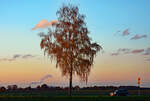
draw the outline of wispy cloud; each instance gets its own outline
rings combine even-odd
[[[120,54],[118,53],[111,53],[111,56],[118,56]]]
[[[36,57],[30,54],[26,54],[28,55],[24,55],[21,57],[25,59],[28,58]]]
[[[129,31],[129,29],[125,29],[122,34],[124,36],[126,36],[130,34]]]
[[[47,75],[46,75],[40,79],[40,82],[43,82],[45,79],[50,78],[53,76],[49,74]]]
[[[9,62],[17,60],[19,58],[23,59],[32,58],[36,56],[34,55],[28,54],[24,55],[18,54],[16,54],[11,57],[13,58],[0,58],[0,61],[11,61]]]
[[[120,33],[122,31],[119,30],[115,33]]]
[[[116,31],[115,35],[120,33],[121,31],[122,30],[117,30],[119,31]]]
[[[111,54],[112,56],[116,56],[122,54],[126,54],[130,53],[130,49],[126,48],[119,48],[117,51],[117,52]]]
[[[133,50],[126,48],[119,48],[116,52],[112,53],[111,52],[111,56],[116,56],[124,54],[132,54],[136,55],[137,54],[146,55],[150,56],[150,48],[142,49],[131,49]],[[150,61],[150,58],[147,58],[146,61]]]
[[[136,49],[132,50],[127,48],[119,48],[116,52],[112,53],[111,52],[111,56],[116,56],[122,54],[136,54],[145,52],[145,55],[148,54],[146,55],[150,54],[150,49],[148,47],[147,51],[144,51],[144,49]]]
[[[3,61],[11,61],[9,62],[14,61],[13,57],[12,59],[5,58],[1,58],[0,61],[0,62]]]
[[[136,40],[144,38],[145,38],[149,37],[145,34],[142,35],[136,34],[134,36],[129,39],[132,40]],[[125,29],[121,34],[123,36],[131,35],[130,34],[129,28]],[[121,32],[121,30],[118,30],[116,33],[116,34]]]
[[[22,56],[19,54],[15,54],[13,57],[13,59],[17,59],[18,58]]]
[[[123,53],[126,54],[130,53],[130,49],[128,48],[119,48],[118,51],[119,53]]]
[[[57,20],[53,20],[49,21],[45,19],[41,20],[34,28],[31,29],[34,30],[41,28],[46,28],[53,25],[54,24],[58,23],[58,21]]]
[[[144,49],[135,49],[134,51],[133,49],[131,53],[136,54],[144,52]]]
[[[52,78],[52,75],[48,74],[49,75],[46,75],[39,80],[41,81],[31,82],[30,85],[34,85],[43,83],[46,79],[51,78]]]
[[[143,55],[150,55],[150,48],[147,48],[144,53]]]
[[[135,36],[131,38],[131,40],[135,40],[143,38],[147,38],[147,35],[142,35],[136,34]]]

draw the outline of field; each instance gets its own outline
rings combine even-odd
[[[118,96],[114,97],[108,96],[108,95],[110,91],[111,90],[105,90],[101,91],[97,90],[85,90],[77,91],[73,91],[73,95],[72,97],[68,97],[67,95],[67,91],[57,90],[59,91],[55,90],[57,91],[34,91],[30,92],[32,91],[21,92],[15,91],[17,92],[12,91],[14,92],[6,92],[0,93],[0,101],[150,101],[150,94],[138,96],[139,95],[132,95],[132,94],[128,96]],[[136,91],[131,91],[134,92],[138,92]]]
[[[150,101],[150,96],[126,96],[128,97],[122,96],[118,97],[102,96],[74,96],[70,97],[66,96],[0,96],[0,101]]]

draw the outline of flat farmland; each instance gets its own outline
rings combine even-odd
[[[64,90],[56,90],[52,91],[48,90],[44,90],[42,91],[19,91],[1,92],[0,95],[0,101],[150,101],[150,90],[141,90],[141,94],[140,96],[136,95],[138,94],[138,90],[129,90],[130,95],[128,96],[115,96],[113,97],[109,96],[109,93],[113,90],[83,90],[73,91],[73,96],[71,97],[67,96],[68,93],[67,90],[63,91]]]
[[[74,96],[70,97],[66,96],[0,96],[0,101],[150,101],[150,96],[117,96],[113,97],[107,96]]]

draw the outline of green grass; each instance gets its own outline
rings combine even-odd
[[[10,92],[0,92],[0,101],[150,101],[150,94],[148,90],[148,93],[147,91],[145,96],[135,96],[135,95],[137,91],[132,91],[130,96],[116,96],[112,97],[108,96],[111,91],[112,90],[85,90],[73,91],[73,95],[72,97],[68,97],[68,91],[59,90],[51,91],[44,90],[42,91],[16,91]]]
[[[21,95],[26,96],[42,96],[40,95],[45,96],[67,96],[68,94],[68,90],[41,90],[39,91],[14,91],[0,92],[0,96],[6,95],[11,96],[23,96]],[[75,90],[72,92],[74,96],[97,96],[108,95],[114,90],[78,90],[80,91]],[[141,89],[141,95],[150,95],[150,90],[144,90],[142,91]],[[129,94],[132,95],[138,95],[138,90],[129,90]]]
[[[44,90],[46,91],[21,91],[13,92],[15,91],[11,92],[0,92],[0,96],[6,95],[11,96],[23,96],[21,95],[26,96],[31,96],[29,95],[37,96],[41,96],[39,95],[46,96],[67,96],[68,95],[68,91],[66,89],[65,91],[61,90],[49,91]],[[79,91],[74,91],[72,92],[74,96],[93,96],[106,95],[110,95],[108,94],[112,91],[108,90],[103,90],[105,91],[101,90],[81,90]]]
[[[116,97],[104,96],[74,96],[70,97],[66,96],[0,96],[0,101],[150,101],[150,96],[120,96]]]

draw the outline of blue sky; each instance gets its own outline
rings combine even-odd
[[[35,36],[35,33],[31,31],[32,27],[36,25],[41,19],[46,19],[50,20],[57,19],[56,15],[56,11],[61,7],[62,3],[70,2],[74,4],[79,5],[80,12],[86,15],[86,21],[89,28],[91,32],[92,37],[97,41],[103,44],[108,44],[113,43],[109,41],[114,41],[114,45],[121,41],[125,44],[129,45],[129,43],[123,41],[128,41],[123,37],[123,38],[118,36],[114,38],[114,34],[119,30],[123,30],[122,31],[128,28],[129,28],[132,35],[137,34],[149,34],[150,32],[149,25],[150,27],[149,19],[150,17],[149,8],[150,1],[146,0],[142,1],[136,0],[128,0],[124,1],[120,0],[113,1],[115,0],[101,0],[89,1],[81,0],[83,1],[75,0],[63,0],[46,0],[42,1],[28,0],[21,1],[17,0],[9,1],[11,0],[7,0],[3,1],[0,1],[1,10],[0,8],[1,15],[0,24],[1,29],[1,33],[7,33],[7,35],[2,34],[1,37],[6,37],[10,35],[16,36],[21,34],[25,36],[30,35],[30,37]],[[144,47],[149,41],[150,40],[146,40],[142,41],[130,42],[133,44],[131,47],[135,46],[136,48],[136,43],[139,44]],[[108,46],[112,49],[112,45]],[[107,42],[104,41],[107,40]],[[122,46],[121,44],[120,47]]]
[[[61,7],[63,3],[70,3],[78,5],[80,13],[85,14],[86,18],[87,25],[91,33],[90,35],[92,39],[102,45],[104,49],[104,54],[99,53],[96,59],[95,68],[98,68],[98,66],[105,66],[105,61],[111,61],[109,65],[113,65],[119,58],[119,62],[123,66],[127,64],[122,64],[124,61],[123,57],[125,56],[127,63],[135,66],[131,75],[134,71],[142,71],[146,75],[142,77],[145,78],[145,82],[150,82],[148,79],[148,73],[150,73],[150,68],[148,68],[150,65],[150,61],[146,61],[150,59],[150,55],[143,56],[142,54],[147,51],[145,50],[150,47],[150,25],[149,21],[150,15],[149,10],[150,12],[150,1],[148,0],[93,0],[36,0],[0,0],[0,45],[1,47],[0,58],[9,58],[16,54],[29,54],[38,55],[43,58],[43,50],[42,52],[39,45],[40,39],[37,34],[44,29],[33,30],[31,29],[37,25],[41,20],[46,19],[49,21],[56,19],[57,21],[56,11]],[[115,56],[111,56],[112,53],[116,53],[119,48],[127,48],[131,50],[131,54],[123,54]],[[129,40],[136,35],[137,34],[140,36],[145,35],[147,36],[134,40]],[[143,53],[133,54],[132,53],[133,50],[138,50],[140,49],[144,49]],[[140,61],[140,66],[145,66],[145,68],[139,68],[135,60]],[[128,30],[129,35],[123,36],[123,31]],[[127,69],[131,68],[131,66],[126,66]],[[120,68],[118,67],[113,69]]]

